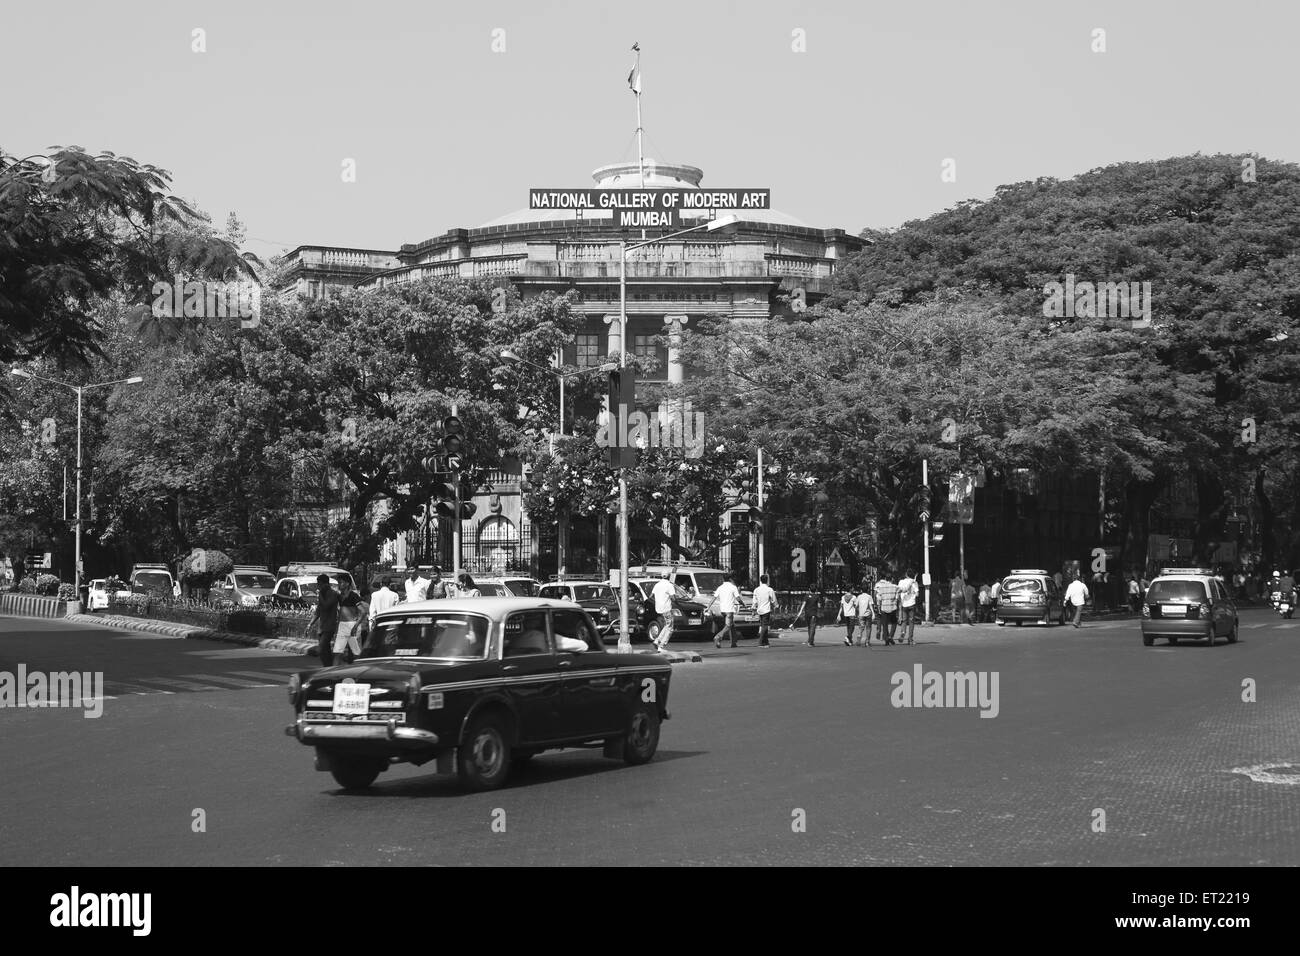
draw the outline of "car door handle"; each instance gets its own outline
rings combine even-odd
[[[567,660],[563,660],[558,662],[557,667],[562,668],[567,668],[572,666],[572,662]]]
[[[503,665],[502,670],[504,672],[510,672],[514,671],[518,669],[518,665]]]

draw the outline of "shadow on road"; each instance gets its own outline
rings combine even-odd
[[[598,751],[587,753],[574,752],[568,753],[542,754],[523,764],[514,767],[505,786],[494,792],[498,793],[601,774],[644,771],[643,767],[628,766],[622,762],[601,756]],[[386,798],[408,798],[415,799],[467,797],[475,794],[462,787],[455,775],[429,775],[386,783],[382,775],[369,790],[352,792],[335,788],[322,791],[323,796],[363,799]],[[668,751],[660,750],[650,765],[706,755],[704,751]]]

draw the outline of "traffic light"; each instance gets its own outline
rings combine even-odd
[[[930,486],[926,482],[920,485],[918,498],[919,508],[919,516],[921,521],[925,522],[929,520],[931,512],[932,503]]]
[[[931,522],[932,531],[931,538],[932,542],[938,542],[943,540],[943,533],[944,521],[940,520]]]
[[[459,517],[462,521],[472,518],[477,510],[477,506],[466,499],[474,497],[474,485],[463,479],[458,482],[447,481],[437,484],[434,489],[434,495],[438,500],[434,511],[441,517],[452,519]]]
[[[749,465],[733,474],[731,481],[737,487],[736,503],[747,505],[752,515],[757,516],[761,515],[758,497],[758,469],[756,465]]]
[[[463,426],[461,420],[455,416],[447,416],[442,423],[443,436],[441,444],[445,455],[455,456],[460,454],[463,446]]]
[[[638,449],[634,447],[626,447],[628,417],[635,408],[635,374],[633,369],[625,367],[608,372],[608,441],[609,464],[612,468],[630,468],[635,466]]]

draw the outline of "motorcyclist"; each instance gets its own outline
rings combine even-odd
[[[1290,571],[1278,577],[1278,590],[1281,592],[1283,599],[1295,605],[1295,580]]]

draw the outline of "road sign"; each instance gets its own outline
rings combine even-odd
[[[830,567],[844,567],[845,563],[842,558],[837,547],[831,551],[825,562],[825,566]]]

